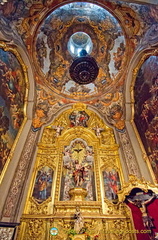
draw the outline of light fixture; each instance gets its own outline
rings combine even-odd
[[[83,50],[85,51],[85,55],[83,51],[83,54],[81,52],[81,56],[75,59],[71,65],[69,71],[70,75],[72,79],[73,80],[77,83],[81,85],[92,83],[97,77],[98,76],[99,68],[97,64],[97,63],[94,58],[89,56],[86,54],[86,50]]]
[[[74,60],[70,67],[69,71],[71,79],[77,83],[81,85],[83,85],[91,83],[97,78],[99,70],[97,63],[94,58],[90,56],[91,53],[93,48],[93,44],[90,36],[86,33],[82,31],[75,33],[71,35],[70,39],[69,39],[67,47],[70,54],[74,59]]]

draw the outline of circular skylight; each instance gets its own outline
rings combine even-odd
[[[68,50],[71,56],[73,57],[77,57],[86,56],[88,54],[89,56],[92,51],[93,45],[93,44],[91,39],[89,35],[84,32],[77,32],[72,35],[71,36],[68,42]]]

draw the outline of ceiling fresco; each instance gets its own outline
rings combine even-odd
[[[36,83],[37,99],[35,119],[39,118],[35,125],[41,126],[50,119],[50,114],[66,104],[81,101],[94,107],[101,113],[107,116],[110,122],[116,125],[116,117],[113,118],[113,109],[119,109],[121,119],[124,116],[123,111],[124,100],[123,96],[124,92],[124,84],[130,61],[136,50],[141,47],[143,42],[148,42],[149,37],[152,42],[158,20],[157,6],[151,5],[143,5],[118,1],[108,1],[100,0],[92,3],[82,2],[71,2],[63,0],[20,0],[9,0],[4,5],[0,5],[0,14],[1,12],[0,27],[2,33],[27,50],[32,66]],[[92,83],[85,85],[80,85],[74,82],[70,77],[69,72],[69,68],[75,57],[71,55],[68,48],[68,43],[72,35],[77,32],[82,32],[88,35],[92,42],[92,48],[89,54],[94,57],[99,67],[99,74],[97,79]],[[39,114],[39,109],[44,112]]]
[[[65,96],[77,99],[87,98],[101,95],[110,84],[116,80],[119,70],[121,71],[125,62],[126,50],[126,43],[122,29],[118,21],[105,9],[90,3],[70,3],[59,8],[51,13],[44,21],[41,26],[37,31],[37,34],[35,46],[35,50],[36,54],[35,59],[43,77],[42,79],[47,86],[54,91]],[[77,32],[83,32],[89,35],[93,44],[93,48],[90,55],[95,59],[99,67],[99,73],[97,78],[94,83],[81,86],[72,80],[69,74],[69,70],[70,66],[73,61],[73,58],[70,54],[67,47],[70,37]]]

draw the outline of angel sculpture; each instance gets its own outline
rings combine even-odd
[[[57,126],[52,126],[52,128],[56,130],[56,137],[59,137],[60,136],[62,131],[62,130],[65,128],[59,125]]]
[[[95,133],[97,137],[100,137],[101,136],[101,132],[105,130],[104,129],[99,127],[98,125],[94,128],[92,129],[95,130]]]

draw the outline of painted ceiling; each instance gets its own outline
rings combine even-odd
[[[44,124],[50,121],[53,115],[65,105],[80,102],[87,104],[96,110],[105,118],[107,122],[113,126],[119,131],[123,131],[125,126],[124,100],[126,80],[130,65],[136,54],[151,45],[156,46],[158,33],[158,16],[157,5],[145,4],[128,3],[121,1],[99,0],[97,1],[73,2],[65,0],[9,0],[4,5],[0,5],[0,29],[10,44],[14,43],[22,48],[27,55],[31,64],[36,88],[35,112],[34,113],[33,125],[34,129],[38,129]],[[77,36],[76,41],[79,47],[84,45],[83,33],[88,35],[91,42],[91,49],[89,53],[96,61],[99,68],[99,73],[97,79],[92,83],[85,85],[79,85],[72,80],[69,73],[69,69],[75,58],[70,52],[70,46],[68,44],[72,35],[77,32],[82,33],[82,39]]]
[[[3,31],[9,35],[9,30],[11,27],[13,37],[23,45],[27,47],[34,69],[35,78],[40,85],[46,89],[47,93],[58,98],[63,97],[70,100],[96,101],[100,96],[104,102],[112,100],[111,96],[116,95],[116,90],[125,80],[126,71],[135,49],[139,46],[140,42],[147,30],[155,23],[157,23],[158,15],[155,9],[152,5],[143,5],[111,1],[106,1],[100,0],[92,3],[82,2],[66,3],[69,1],[56,0],[58,1],[48,0],[43,1],[25,0],[16,1],[9,1],[0,7],[2,17],[0,21],[3,26]],[[92,40],[93,48],[90,55],[95,58],[99,67],[99,75],[94,83],[81,86],[72,80],[69,73],[69,68],[74,59],[69,52],[67,45],[70,38],[74,32],[83,32],[88,34]]]
[[[124,34],[118,21],[115,17],[102,7],[89,3],[71,3],[61,7],[50,13],[40,26],[37,31],[35,46],[34,50],[36,53],[35,60],[37,64],[37,71],[39,70],[41,74],[43,82],[53,91],[66,97],[69,97],[73,99],[85,99],[93,97],[97,97],[103,93],[119,76],[122,72],[125,61],[126,53],[126,44]],[[99,68],[99,73],[97,78],[94,83],[92,83],[82,86],[74,82],[69,75],[69,70],[70,66],[73,61],[73,57],[70,54],[67,47],[70,37],[77,32],[82,32],[86,33],[90,36],[93,46],[91,56],[94,57],[98,64]]]

